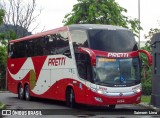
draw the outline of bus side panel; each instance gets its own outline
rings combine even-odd
[[[57,81],[52,85],[51,86],[46,92],[40,95],[38,95],[34,93],[31,91],[32,96],[43,98],[53,99],[54,100],[58,100],[65,101],[66,99],[66,91],[67,87],[70,87],[68,86],[72,87],[73,91],[74,89],[75,99],[77,103],[80,103],[84,104],[86,103],[85,98],[85,91],[88,89],[84,84],[72,78],[61,78],[61,79]],[[76,83],[74,82],[76,81]]]
[[[34,78],[36,78],[36,80],[31,88],[31,96],[39,97],[43,98],[47,98],[61,100],[65,101],[65,95],[67,83],[67,79],[65,78],[72,78],[72,69],[71,65],[73,65],[72,62],[72,60],[62,55],[56,55],[52,56],[48,56],[45,58],[41,60],[42,56],[41,58],[37,57],[32,58],[33,64],[34,64],[35,72],[35,74],[33,71],[32,75],[36,74],[35,77],[31,77]],[[59,60],[63,58],[67,59],[66,60],[65,63],[61,63],[64,62],[61,60]],[[57,59],[59,59],[58,61],[54,61]],[[30,84],[32,84],[31,82]]]
[[[15,86],[19,85],[17,83],[19,82],[11,78],[12,77],[8,74],[7,74],[7,87],[8,91],[12,92],[13,93],[17,94],[17,87]],[[7,73],[10,73],[8,71],[7,71]]]
[[[42,98],[46,98],[56,100],[60,100],[65,101],[65,87],[66,89],[68,79],[64,79],[60,80],[56,82],[44,93],[39,95],[35,93],[34,94],[31,90],[31,95],[37,97]]]
[[[23,73],[23,72],[24,71],[20,70],[22,66],[26,60],[26,58],[21,58],[23,59],[8,59],[7,62],[7,71],[6,69],[7,73],[7,84],[8,90],[14,93],[17,93],[17,87],[19,82],[22,82],[21,77]],[[13,76],[15,77],[13,79],[10,75],[13,74],[17,74],[17,76]]]
[[[15,80],[8,74],[7,78],[8,80],[7,84],[8,88],[9,91],[14,93],[17,94],[18,92],[18,84],[21,84],[24,89],[24,86],[27,82],[28,84],[29,78],[29,73],[22,79],[24,80]],[[23,72],[23,71],[22,70],[22,72]]]

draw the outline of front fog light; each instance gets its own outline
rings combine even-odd
[[[96,101],[101,102],[103,102],[101,98],[97,97],[94,97]]]

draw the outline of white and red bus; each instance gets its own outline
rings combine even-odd
[[[98,106],[108,106],[111,108],[115,108],[116,104],[136,104],[140,102],[141,98],[141,91],[140,60],[139,53],[142,52],[148,56],[148,62],[151,63],[151,55],[146,51],[142,50],[138,50],[136,42],[131,31],[121,27],[116,26],[87,24],[78,24],[74,25],[66,26],[48,31],[18,39],[12,40],[8,43],[7,75],[8,90],[17,94],[20,99],[30,100],[31,97],[35,97],[66,101],[68,106],[73,107],[77,103]]]

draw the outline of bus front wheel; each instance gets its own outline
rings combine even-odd
[[[24,93],[22,85],[20,84],[18,87],[18,98],[22,100],[23,98],[24,100]]]
[[[25,96],[25,98],[28,102],[31,98],[30,95],[30,90],[29,85],[25,85],[25,94],[24,92]]]
[[[68,88],[70,89],[67,89],[66,94],[66,103],[68,107],[73,108],[75,107],[75,96],[74,92],[72,88]]]

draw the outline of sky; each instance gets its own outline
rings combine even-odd
[[[66,14],[71,12],[73,7],[73,5],[77,3],[77,0],[37,0],[37,7],[42,8],[42,12],[38,19],[36,23],[40,23],[39,24],[38,28],[32,33],[36,33],[47,30],[52,29],[63,26],[63,24],[62,22]],[[145,40],[144,37],[145,34],[147,34],[150,28],[156,28],[160,27],[158,24],[158,20],[160,20],[160,10],[159,6],[160,4],[160,0],[140,0],[140,17],[141,25],[143,29],[144,30],[140,32],[141,36],[140,36],[142,41]],[[115,0],[118,4],[124,8],[126,8],[128,12],[125,14],[123,15],[133,18],[138,18],[138,0]]]

